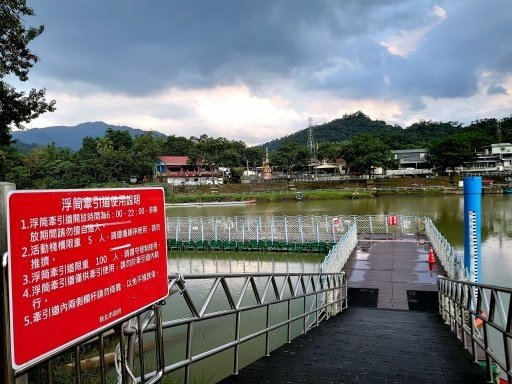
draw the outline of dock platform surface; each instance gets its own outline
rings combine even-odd
[[[480,367],[470,359],[469,353],[463,349],[455,337],[437,314],[413,311],[355,307],[347,309],[336,317],[324,322],[320,326],[284,345],[271,353],[270,357],[263,357],[241,370],[239,375],[226,378],[220,382],[224,384],[243,383],[362,383],[405,383],[409,384],[432,383],[486,383],[485,377]]]
[[[348,286],[352,289],[349,293],[349,306],[359,305],[393,309],[410,309],[411,303],[428,300],[429,293],[433,300],[437,300],[437,275],[446,275],[439,262],[433,263],[428,263],[429,244],[425,242],[387,240],[389,241],[377,241],[359,242],[357,248],[351,255],[343,269],[347,273]],[[366,302],[360,303],[355,301],[361,300]]]

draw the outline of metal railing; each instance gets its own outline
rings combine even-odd
[[[210,241],[214,240],[241,241],[281,241],[289,243],[326,242],[338,243],[354,222],[356,226],[357,237],[361,241],[388,240],[421,241],[422,235],[427,237],[447,274],[451,278],[467,280],[467,276],[460,257],[453,248],[437,229],[430,218],[404,215],[396,215],[396,225],[389,225],[390,215],[346,215],[332,216],[325,215],[321,216],[246,216],[224,217],[167,217],[167,235],[169,239],[185,241]]]
[[[322,273],[281,274],[277,273],[176,275],[170,275],[168,304],[160,303],[137,314],[122,324],[117,325],[41,364],[37,367],[14,372],[10,366],[6,368],[14,377],[27,378],[30,383],[59,383],[63,374],[68,381],[81,384],[98,383],[155,383],[163,376],[182,369],[184,382],[191,381],[191,367],[209,357],[229,350],[233,351],[232,373],[237,373],[240,366],[240,345],[258,338],[264,338],[264,353],[268,354],[272,347],[270,334],[280,329],[286,329],[285,341],[289,341],[299,323],[301,334],[323,320],[342,311],[347,305],[347,284],[345,275],[340,271],[359,240],[392,239],[400,238],[417,241],[420,236],[428,233],[433,243],[445,244],[430,219],[411,216],[397,216],[395,226],[389,225],[389,216],[310,216],[304,217],[257,217],[227,218],[194,218],[178,221],[174,227],[167,227],[168,233],[173,230],[180,234],[197,236],[198,227],[202,225],[202,233],[220,237],[223,228],[227,233],[237,225],[233,235],[269,235],[268,228],[275,230],[269,236],[299,241],[321,239],[335,235],[337,243],[326,258],[322,266]],[[217,319],[232,320],[231,339],[196,352],[197,335],[193,330]],[[166,351],[171,343],[165,342],[166,335],[176,329],[185,329],[179,337],[184,339],[182,357],[178,358]],[[449,266],[458,265],[452,247],[438,245],[436,251],[446,270],[454,272]],[[262,327],[245,332],[244,317],[252,317],[251,312],[264,311]],[[285,307],[286,317],[273,322],[275,317],[274,308]],[[215,298],[221,295],[225,307],[219,307]],[[183,313],[185,308],[188,314],[176,317],[175,313]],[[176,298],[181,298],[183,304],[177,305]],[[506,369],[511,371],[508,357]],[[510,336],[510,319],[507,324]],[[208,227],[206,223],[215,224]],[[197,283],[197,289],[192,286]]]
[[[353,221],[348,227],[347,231],[342,236],[339,240],[329,252],[327,256],[326,256],[322,265],[322,272],[327,273],[332,273],[341,270],[358,243],[357,234],[357,226]]]
[[[423,217],[399,215],[396,216],[396,225],[389,225],[389,215],[371,216],[339,216],[339,220],[345,224],[344,229],[353,222],[356,226],[358,240],[362,241],[366,240],[373,241],[382,239],[387,240],[391,239],[409,241],[423,241],[422,237],[425,236],[431,244],[441,264],[449,277],[463,280],[467,280],[467,274],[460,257],[446,239],[441,234],[429,217]],[[341,266],[342,268],[346,259]]]
[[[293,243],[318,242],[336,242],[344,231],[343,223],[336,225],[332,216],[325,215],[321,216],[237,216],[227,217],[223,216],[211,217],[167,217],[167,239],[194,241],[224,240],[231,241],[261,240],[274,241],[283,241]]]
[[[419,235],[425,235],[424,227],[423,223],[424,219],[423,217],[400,215],[353,215],[349,216],[340,216],[340,219],[345,223],[355,222],[359,240],[377,240],[381,239],[388,240],[406,240],[417,241]],[[396,225],[390,225],[390,216],[396,217]]]
[[[463,345],[472,355],[475,361],[483,361],[486,370],[487,382],[492,383],[497,382],[498,376],[512,384],[512,289],[439,277],[438,281],[439,303],[439,311],[442,317]]]
[[[424,217],[397,215],[397,224],[393,226],[389,225],[389,215],[378,215],[350,216],[342,215],[336,216],[324,215],[322,216],[253,216],[215,217],[167,217],[167,239],[186,241],[202,241],[219,240],[238,241],[257,240],[281,241],[298,243],[327,241],[335,243],[348,228],[351,223],[355,222],[357,226],[357,232],[362,239],[366,235],[393,235],[416,239],[419,234],[425,234]]]
[[[437,229],[430,218],[426,217],[424,219],[424,224],[425,232],[434,250],[447,274],[449,278],[464,280],[468,280],[468,276],[463,264],[463,261],[446,239]]]
[[[284,329],[285,336],[281,342],[289,342],[295,337],[306,332],[324,320],[343,311],[347,306],[347,282],[344,272],[336,273],[311,273],[279,274],[265,273],[243,274],[210,274],[192,275],[170,274],[169,279],[169,296],[166,302],[159,303],[89,340],[69,349],[37,366],[13,373],[14,377],[22,378],[31,383],[48,383],[73,382],[79,384],[93,383],[152,384],[157,382],[164,376],[181,370],[182,374],[175,378],[179,382],[190,383],[193,379],[193,366],[207,358],[229,350],[233,351],[231,369],[224,375],[237,374],[241,366],[250,362],[244,357],[245,364],[241,363],[241,345],[260,337],[261,354],[267,355],[280,345],[275,342],[275,333]],[[202,346],[194,342],[197,330],[207,330],[211,327],[209,334],[219,334],[219,323],[221,333],[228,335],[214,344],[209,340]],[[164,341],[168,334],[173,334],[174,345],[182,344],[183,349],[170,351]],[[226,323],[233,324],[232,328],[226,329]],[[205,291],[206,295],[199,293]]]

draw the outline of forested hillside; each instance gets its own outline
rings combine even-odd
[[[247,147],[245,143],[224,138],[215,138],[204,135],[197,137],[166,136],[155,132],[146,132],[133,136],[135,129],[122,130],[102,123],[107,128],[103,135],[84,137],[76,151],[66,148],[57,140],[47,145],[31,146],[0,146],[0,179],[15,183],[19,189],[47,188],[80,188],[126,181],[135,176],[141,179],[151,180],[154,161],[160,155],[188,155],[190,163],[212,170],[218,166],[231,168],[232,174],[240,176],[246,168],[256,169],[262,166],[264,155],[263,147]],[[458,123],[421,121],[405,129],[370,119],[361,111],[313,128],[318,148],[314,154],[307,147],[307,129],[282,139],[271,142],[270,163],[276,173],[292,173],[308,170],[313,157],[332,162],[343,157],[351,174],[370,174],[373,168],[395,169],[397,165],[391,150],[410,148],[429,148],[429,164],[442,172],[472,161],[479,149],[492,143],[503,142],[512,142],[512,118],[479,120],[466,127]],[[94,134],[85,123],[79,135]]]
[[[314,138],[318,143],[325,142],[338,142],[348,140],[362,133],[367,133],[384,138],[395,135],[399,135],[402,130],[400,126],[392,126],[383,121],[373,120],[361,112],[355,112],[357,113],[344,115],[342,118],[336,119],[324,124],[314,126]],[[293,134],[280,139],[276,139],[262,145],[272,151],[280,147],[285,142],[293,142],[305,145],[308,139],[308,129],[306,128]]]
[[[373,120],[360,111],[329,122],[313,127],[314,138],[317,143],[336,142],[341,142],[352,139],[358,135],[367,133],[389,145],[392,149],[427,148],[452,135],[458,135],[471,136],[471,141],[476,148],[498,142],[512,142],[512,116],[499,121],[495,119],[489,119],[477,120],[467,127],[457,122],[443,122],[421,121],[413,124],[405,129],[396,125],[392,126],[383,121]],[[306,145],[308,138],[308,127],[291,135],[263,144],[262,147],[268,147],[271,151],[275,150],[285,143],[290,142]]]

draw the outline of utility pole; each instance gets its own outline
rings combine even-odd
[[[307,145],[311,152],[313,162],[314,161],[316,161],[316,144],[314,140],[313,131],[312,119],[310,116],[308,119],[308,140]]]

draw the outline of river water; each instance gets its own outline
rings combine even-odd
[[[289,201],[266,203],[258,203],[245,206],[175,207],[167,209],[167,215],[178,216],[232,216],[255,215],[274,216],[315,215],[400,215],[429,216],[440,231],[461,256],[463,253],[463,239],[464,235],[463,216],[463,195],[443,195],[441,196],[402,196],[352,200],[348,199],[319,201]],[[479,281],[486,283],[512,287],[512,195],[489,194],[482,196],[482,268]],[[169,254],[172,271],[178,269],[182,272],[241,272],[258,270],[264,272],[272,271],[272,264],[277,265],[279,273],[286,269],[291,272],[301,272],[306,264],[300,256],[288,257],[274,257],[267,255],[265,260],[254,261],[254,255],[237,254],[235,260],[229,260],[231,256],[224,255],[219,263],[219,255],[207,254],[200,257],[191,257],[190,252]],[[313,266],[309,264],[306,271],[312,271]]]

